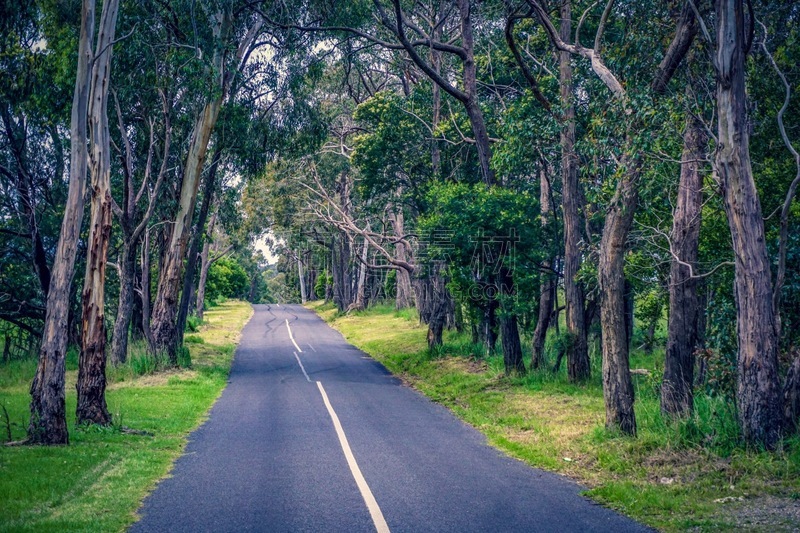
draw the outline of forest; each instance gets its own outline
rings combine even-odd
[[[329,300],[344,314],[389,301],[398,309],[414,307],[427,330],[428,348],[436,354],[446,330],[466,331],[482,354],[501,354],[506,375],[565,371],[572,384],[602,375],[606,427],[634,437],[637,433],[631,352],[664,353],[657,380],[664,419],[693,417],[696,395],[727,398],[735,405],[740,439],[747,447],[774,450],[796,431],[800,411],[800,206],[795,198],[800,181],[799,4],[784,0],[606,0],[419,0],[286,1],[200,0],[5,0],[0,7],[0,255],[0,335],[4,361],[36,357],[26,444],[68,444],[64,364],[70,350],[78,351],[77,424],[111,424],[105,397],[107,368],[125,363],[132,344],[144,344],[163,368],[191,365],[183,334],[215,301],[238,297],[254,302]]]

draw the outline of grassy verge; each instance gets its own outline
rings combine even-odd
[[[144,497],[167,472],[186,444],[188,433],[199,425],[225,385],[239,333],[252,313],[251,305],[243,302],[230,301],[207,312],[204,326],[186,338],[193,364],[191,368],[157,372],[157,365],[141,348],[132,350],[129,364],[110,370],[107,402],[114,419],[113,427],[74,428],[76,363],[74,356],[68,359],[67,388],[67,408],[71,445],[62,447],[0,447],[0,531],[121,531],[136,519],[135,511]],[[12,440],[24,438],[29,400],[28,387],[35,370],[35,361],[21,361],[0,367],[0,402],[8,412],[10,424],[2,424],[2,440],[7,440],[10,428]],[[124,426],[143,434],[124,432]]]
[[[444,349],[432,356],[425,347],[425,331],[413,311],[396,312],[388,306],[343,316],[318,302],[309,305],[353,343],[386,365],[391,371],[434,400],[447,406],[458,416],[484,433],[491,444],[534,466],[562,473],[586,485],[588,497],[664,531],[739,529],[773,531],[800,529],[800,443],[795,437],[775,453],[748,451],[740,446],[731,402],[699,393],[696,402],[697,417],[678,423],[664,420],[660,414],[657,385],[663,363],[663,352],[650,355],[636,353],[631,366],[648,369],[651,375],[636,375],[638,435],[634,440],[604,430],[604,407],[599,376],[584,386],[569,384],[563,372],[557,375],[547,370],[516,378],[504,377],[501,357],[483,357],[467,336],[446,332]],[[601,362],[594,360],[595,375]]]

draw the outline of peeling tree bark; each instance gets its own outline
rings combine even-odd
[[[77,398],[76,423],[110,424],[111,420],[105,401],[106,334],[104,308],[105,275],[111,228],[112,206],[110,176],[110,142],[107,107],[112,53],[119,4],[119,0],[106,0],[103,4],[93,66],[89,109],[91,192],[91,213],[86,271],[82,296],[82,332],[77,384]]]
[[[778,372],[778,352],[775,313],[773,308],[771,275],[762,212],[752,172],[749,150],[749,126],[746,119],[744,14],[742,0],[717,0],[717,48],[715,58],[717,73],[718,144],[716,166],[731,234],[735,259],[735,290],[737,314],[738,359],[737,394],[739,417],[745,440],[750,444],[774,448],[782,435],[782,418]]]

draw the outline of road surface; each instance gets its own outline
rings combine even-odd
[[[170,477],[161,482],[139,510],[142,519],[130,529],[135,532],[261,531],[270,532],[477,532],[596,531],[635,532],[648,529],[579,495],[581,487],[562,477],[530,467],[489,447],[480,433],[456,419],[450,412],[400,383],[384,367],[349,344],[315,314],[297,305],[256,305],[254,315],[242,332],[227,388],[212,409],[208,421],[191,435],[185,454],[177,460]]]

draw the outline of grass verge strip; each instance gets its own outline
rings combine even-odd
[[[158,372],[158,362],[150,360],[142,347],[134,346],[128,365],[110,369],[107,402],[115,423],[110,427],[74,428],[76,362],[74,355],[68,363],[67,408],[71,445],[61,447],[21,446],[0,448],[0,531],[122,531],[135,521],[137,509],[143,499],[167,473],[186,445],[188,434],[203,422],[211,406],[225,387],[239,333],[252,314],[252,307],[245,302],[229,301],[206,312],[204,326],[186,339],[192,361],[192,368]],[[0,367],[0,401],[9,414],[9,427],[3,429],[4,437],[10,428],[12,439],[24,438],[29,403],[28,386],[35,369],[36,361],[15,361]]]

